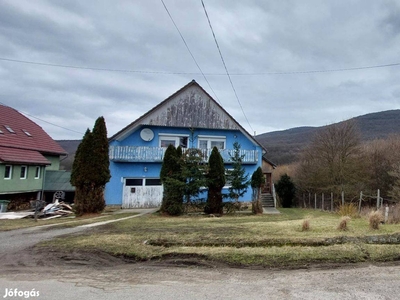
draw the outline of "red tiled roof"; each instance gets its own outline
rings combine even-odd
[[[0,105],[0,146],[30,150],[34,150],[44,154],[53,154],[64,155],[68,153],[60,146],[38,125],[11,107]],[[15,132],[13,133],[7,130],[6,126],[8,126]]]
[[[21,149],[16,148],[2,147],[0,145],[0,162],[5,163],[16,163],[31,164],[35,164],[50,165],[51,163],[41,154],[38,151]]]

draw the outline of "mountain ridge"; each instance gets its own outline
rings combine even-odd
[[[318,127],[306,126],[296,127],[284,130],[265,133],[255,136],[255,139],[267,149],[267,158],[278,165],[291,163],[297,160],[300,153],[311,141],[313,137],[318,131],[330,126],[345,122],[348,120]],[[383,139],[396,134],[400,134],[400,109],[396,109],[362,115],[348,119],[355,121],[359,129],[362,142],[366,142],[376,139]]]

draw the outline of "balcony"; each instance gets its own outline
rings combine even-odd
[[[118,162],[162,162],[166,148],[158,147],[129,146],[128,146],[109,146],[109,157],[111,161]],[[240,155],[243,156],[242,163],[245,164],[256,164],[258,161],[258,150],[240,150]],[[221,149],[220,153],[225,163],[230,163],[231,159],[230,154],[233,155],[234,151],[233,149]],[[203,160],[207,162],[212,150],[212,149],[201,149]]]

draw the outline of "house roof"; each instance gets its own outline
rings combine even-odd
[[[51,164],[40,152],[32,150],[21,149],[17,148],[4,147],[0,146],[0,162],[4,163],[21,164],[28,164],[45,165],[49,165]]]
[[[9,151],[18,151],[14,149],[26,150],[31,150],[30,155],[31,159],[39,159],[39,154],[34,157],[33,151],[39,152],[42,154],[46,154],[67,155],[66,151],[59,145],[38,125],[11,107],[0,105],[0,146],[13,149]]]
[[[142,125],[151,125],[175,127],[208,128],[216,129],[239,130],[244,134],[255,144],[261,146],[264,150],[264,147],[250,134],[218,103],[194,80],[193,80],[186,85],[130,124],[118,132],[109,139],[110,141],[117,140],[123,140]]]
[[[65,191],[63,192],[71,191],[75,191],[75,187],[74,187],[70,184],[70,180],[71,172],[70,172],[63,170],[47,170],[46,173],[44,186],[44,190],[47,191]]]

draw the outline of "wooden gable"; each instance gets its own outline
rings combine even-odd
[[[162,103],[142,119],[141,123],[144,124],[164,126],[179,127],[205,128],[216,129],[240,129],[236,121],[219,105],[197,84],[192,84],[185,89],[180,91],[172,96]]]
[[[217,129],[240,130],[251,140],[256,144],[259,145],[252,136],[203,89],[196,81],[192,81],[169,97],[145,114],[133,122],[111,137],[110,140],[123,140],[142,125],[152,125],[176,127],[201,128]]]

